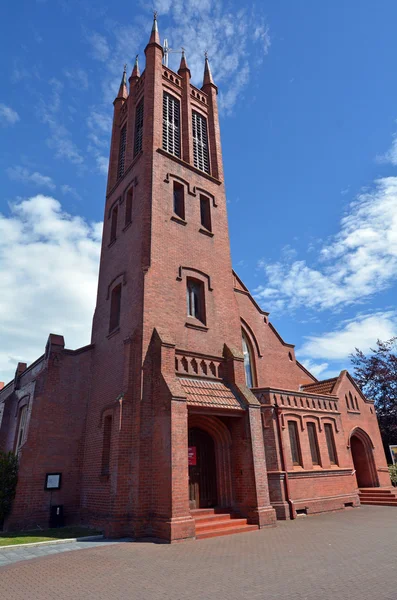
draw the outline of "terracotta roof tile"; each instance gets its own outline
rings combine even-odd
[[[323,394],[332,394],[337,378],[333,378],[309,384],[303,385],[302,388],[304,390],[312,393]]]
[[[231,408],[240,410],[244,409],[237,397],[225,383],[217,381],[182,378],[181,377],[180,381],[187,395],[187,403],[192,406],[213,407]]]

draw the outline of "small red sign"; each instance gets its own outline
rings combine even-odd
[[[191,466],[196,466],[197,462],[196,447],[188,447],[188,465]]]

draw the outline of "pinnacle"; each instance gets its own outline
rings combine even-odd
[[[138,78],[140,77],[140,73],[138,61],[138,55],[136,55],[133,70],[130,79],[135,77]]]
[[[157,11],[154,11],[153,22],[150,39],[149,40],[149,44],[154,43],[161,45],[160,44],[160,38],[158,29],[157,18]]]
[[[182,50],[182,55],[180,65],[178,71],[179,74],[181,74],[181,72],[189,72],[189,77],[190,75],[190,71],[188,67],[185,55],[185,51],[183,47]]]
[[[209,63],[208,56],[207,52],[205,52],[205,66],[204,70],[203,87],[206,85],[210,84],[215,85],[213,79]]]
[[[117,98],[123,98],[123,99],[127,98],[128,94],[127,88],[127,84],[126,71],[127,65],[124,65],[124,69],[118,93]]]

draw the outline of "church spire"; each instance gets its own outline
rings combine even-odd
[[[127,83],[126,72],[127,66],[125,63],[121,82],[120,85],[118,94],[116,99],[126,99],[128,95],[127,87]]]
[[[158,29],[157,18],[157,11],[154,11],[153,22],[153,24],[151,34],[149,41],[149,44],[155,43],[161,46],[160,42],[160,38]]]
[[[205,63],[204,72],[203,83],[203,87],[210,84],[211,85],[215,86],[212,75],[209,63],[207,50],[205,53]]]

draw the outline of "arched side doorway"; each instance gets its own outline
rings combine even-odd
[[[229,429],[219,418],[205,415],[189,415],[189,503],[191,509],[215,507],[229,508],[233,506],[233,491],[231,472],[231,446],[232,442]]]
[[[357,481],[357,485],[359,488],[372,487],[379,487],[379,482],[377,474],[375,462],[373,454],[373,445],[369,436],[362,429],[358,428],[352,431],[350,438],[350,447]]]

